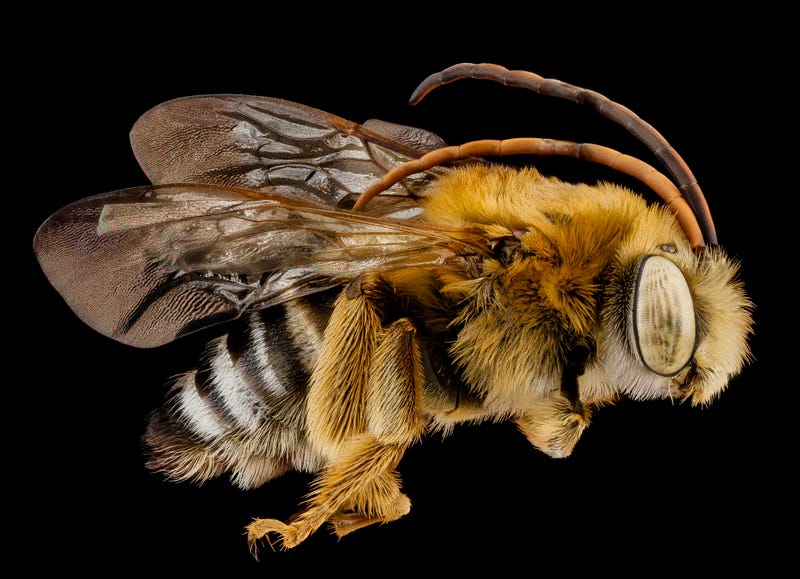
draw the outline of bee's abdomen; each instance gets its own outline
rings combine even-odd
[[[305,428],[307,384],[321,345],[321,341],[336,292],[330,291],[251,313],[232,326],[228,333],[210,342],[197,368],[177,378],[166,404],[152,415],[144,439],[150,453],[148,467],[177,480],[203,481],[228,472],[239,487],[254,488],[289,470],[313,471],[320,467],[321,457],[308,445]]]

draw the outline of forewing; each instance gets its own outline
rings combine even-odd
[[[439,137],[425,130],[374,120],[360,125],[316,109],[280,99],[239,95],[209,95],[176,99],[159,105],[142,115],[131,130],[131,144],[139,163],[153,184],[203,183],[279,194],[289,198],[316,203],[330,207],[350,207],[357,196],[395,166],[444,145]],[[394,196],[415,198],[441,169],[415,175],[387,191],[371,210],[386,211],[378,206],[396,202]]]
[[[81,319],[96,330],[119,341],[139,347],[158,346],[205,327],[237,318],[248,309],[265,307],[343,283],[368,269],[431,265],[453,259],[467,248],[455,233],[431,229],[409,221],[387,219],[349,211],[328,209],[275,195],[258,194],[250,191],[203,185],[169,185],[129,189],[95,196],[70,204],[50,217],[40,228],[34,240],[34,250],[47,277]]]

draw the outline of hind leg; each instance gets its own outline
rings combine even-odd
[[[425,429],[421,409],[423,372],[413,324],[402,318],[382,332],[371,363],[364,394],[364,432],[350,437],[317,480],[307,502],[307,508],[285,523],[272,519],[257,519],[247,529],[251,544],[274,533],[279,535],[284,547],[289,548],[297,545],[326,522],[331,523],[337,535],[342,536],[366,525],[394,520],[406,514],[410,508],[410,500],[400,492],[400,482],[395,470],[407,447],[418,439]],[[342,384],[332,383],[328,387],[342,389]]]

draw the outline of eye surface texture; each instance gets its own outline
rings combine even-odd
[[[690,362],[696,347],[696,323],[693,299],[687,281],[678,266],[668,259],[657,255],[648,255],[641,260],[634,290],[629,322],[632,343],[639,359],[646,367],[655,373],[665,376],[675,375]]]

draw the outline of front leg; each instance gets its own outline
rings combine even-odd
[[[536,448],[555,458],[562,458],[570,455],[583,432],[589,424],[590,412],[581,405],[572,403],[562,392],[556,392],[552,396],[529,408],[515,420],[521,431]]]
[[[525,411],[516,421],[521,430],[536,448],[555,458],[562,458],[570,455],[583,432],[589,424],[591,412],[580,402],[578,379],[583,373],[587,362],[593,352],[591,345],[576,345],[568,352],[563,365],[560,390]]]

